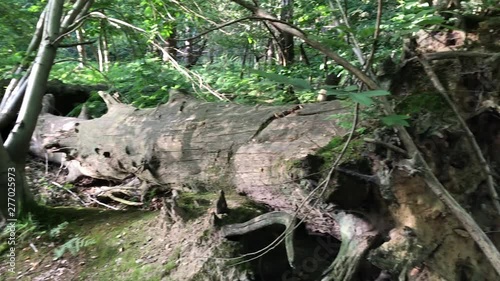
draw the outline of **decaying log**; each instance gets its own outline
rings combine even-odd
[[[155,108],[139,110],[129,105],[118,103],[110,104],[108,112],[100,118],[89,120],[55,116],[48,114],[40,116],[37,128],[37,136],[41,144],[54,152],[64,153],[65,160],[77,163],[82,174],[90,177],[118,181],[134,176],[148,183],[174,189],[184,190],[192,185],[200,184],[207,187],[224,186],[234,187],[238,192],[246,194],[255,201],[271,206],[276,210],[292,211],[307,194],[308,190],[303,190],[290,178],[289,169],[293,162],[299,161],[323,147],[335,136],[343,136],[346,132],[331,115],[350,114],[349,109],[343,108],[338,101],[302,105],[268,106],[245,106],[236,104],[199,102],[187,95],[178,92],[171,94],[169,102]],[[321,222],[322,232],[329,233],[334,225]]]

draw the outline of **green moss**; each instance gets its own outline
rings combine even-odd
[[[341,137],[334,137],[326,146],[317,151],[316,156],[321,157],[324,161],[325,165],[331,165],[336,159],[342,150],[345,144],[345,140]],[[347,149],[343,157],[343,162],[360,158],[364,147],[364,142],[360,136],[351,140]]]
[[[184,211],[184,215],[183,219],[187,220],[191,220],[199,217],[207,213],[207,210],[211,207],[212,203],[216,199],[218,195],[215,193],[200,193],[182,192],[177,200],[178,206]]]
[[[135,212],[111,219],[108,217],[104,216],[102,221],[98,222],[92,221],[92,226],[84,227],[79,231],[87,234],[87,238],[92,239],[97,243],[85,253],[86,266],[80,274],[80,280],[160,280],[161,273],[163,269],[159,264],[142,264],[141,259],[147,251],[136,245],[147,245],[150,238],[146,235],[140,233],[152,220],[156,219],[156,213]]]
[[[335,137],[325,146],[318,150],[317,155],[321,155],[326,152],[334,150],[338,148],[342,145],[343,141],[343,138],[338,136]]]
[[[174,251],[174,253],[168,258],[167,262],[164,267],[164,270],[163,275],[165,276],[167,275],[177,267],[177,261],[179,260],[181,251],[180,247],[177,247]]]
[[[36,222],[37,228],[26,241],[19,240],[18,249],[29,248],[28,243],[36,240],[36,245],[54,243],[56,247],[40,247],[37,254],[30,251],[19,251],[17,259],[22,260],[43,260],[48,265],[54,256],[54,249],[68,242],[72,238],[78,237],[86,241],[92,241],[92,245],[78,249],[74,256],[67,252],[62,256],[77,265],[80,261],[84,261],[78,273],[78,280],[159,280],[164,267],[158,263],[146,264],[139,259],[145,259],[147,253],[154,250],[146,248],[150,246],[150,238],[144,231],[156,218],[157,212],[127,211],[105,211],[96,209],[54,208],[44,207],[37,211]],[[49,235],[55,233],[57,228],[61,228],[56,235]],[[20,271],[26,271],[30,268],[19,268]],[[19,263],[23,267],[30,264]],[[66,227],[61,227],[63,222]]]
[[[409,114],[409,115],[421,113],[421,112],[442,113],[448,111],[448,107],[445,100],[443,98],[439,93],[421,93],[419,94],[413,94],[401,100],[396,109],[399,114]]]

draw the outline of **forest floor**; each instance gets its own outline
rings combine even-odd
[[[46,166],[43,160],[30,159],[27,168],[28,178],[33,187],[38,200],[48,206],[59,206],[47,208],[43,218],[29,219],[22,223],[17,230],[16,261],[16,274],[7,273],[9,266],[4,254],[0,260],[0,280],[49,280],[54,281],[83,280],[170,280],[168,275],[187,276],[194,275],[211,255],[216,244],[213,240],[221,240],[216,234],[210,231],[212,216],[210,212],[198,212],[199,216],[193,219],[187,224],[181,221],[166,224],[162,219],[160,211],[153,210],[107,210],[93,206],[84,208],[74,207],[82,204],[77,197],[84,197],[85,186],[80,185],[70,186],[57,183],[60,172],[58,167]],[[204,202],[210,202],[217,198],[209,196]],[[190,267],[192,272],[186,272]],[[8,249],[3,245],[3,250]]]

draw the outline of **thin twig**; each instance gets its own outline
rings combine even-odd
[[[406,150],[403,149],[392,144],[388,143],[373,139],[374,138],[365,138],[363,139],[365,142],[372,143],[383,146],[389,149],[401,154],[406,158],[411,158]]]
[[[51,185],[52,184],[64,190],[69,193],[79,201],[83,204],[81,205],[87,206],[87,203],[80,198],[80,197],[69,189],[54,181],[51,181]]]
[[[370,68],[376,51],[378,46],[378,40],[379,38],[381,21],[383,4],[383,0],[378,0],[377,15],[375,27],[374,36],[371,50],[369,54],[364,67],[364,71],[366,71]]]
[[[110,209],[115,210],[119,210],[119,209],[113,206],[103,203],[96,199],[91,197],[90,195],[87,195],[89,199],[90,200],[98,204]]]
[[[425,71],[431,80],[434,86],[446,101],[453,111],[455,115],[466,134],[466,136],[472,146],[473,150],[478,158],[479,162],[483,169],[486,176],[488,188],[494,206],[498,214],[500,214],[500,203],[499,199],[498,194],[495,188],[495,183],[492,174],[491,169],[486,160],[473,134],[469,128],[467,124],[460,114],[460,113],[454,103],[450,98],[446,90],[442,84],[431,66],[427,60],[423,57],[419,57],[418,60],[422,65]]]

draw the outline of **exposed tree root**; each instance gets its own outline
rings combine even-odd
[[[352,214],[342,212],[336,215],[337,222],[340,224],[340,228],[342,239],[340,251],[331,265],[324,271],[324,275],[321,281],[342,281],[355,280],[356,276],[355,275],[368,250],[371,248],[373,243],[378,235],[378,233],[367,221]]]
[[[284,225],[286,228],[285,245],[287,253],[288,262],[293,269],[294,265],[294,259],[295,257],[293,243],[293,229],[295,225],[295,218],[293,215],[286,212],[277,211],[264,214],[246,222],[237,224],[226,225],[221,228],[221,232],[224,237],[229,237],[239,235],[243,235],[251,232],[271,225],[278,224]]]

